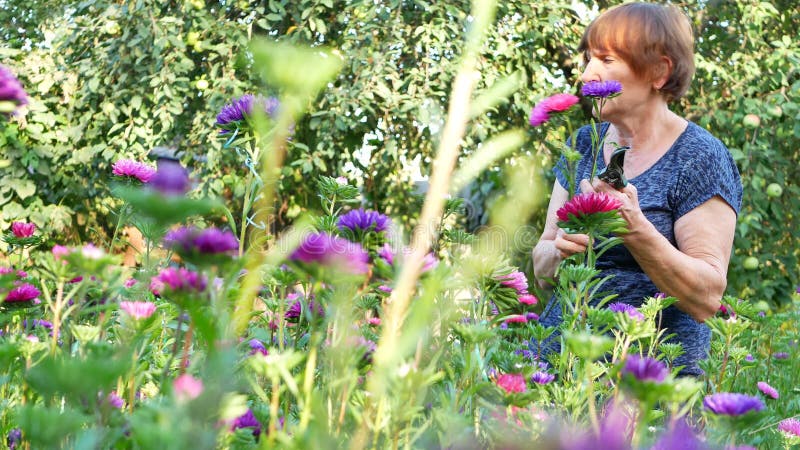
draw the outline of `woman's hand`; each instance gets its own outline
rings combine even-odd
[[[602,192],[620,201],[622,205],[619,209],[621,215],[628,225],[628,231],[627,236],[629,237],[637,231],[643,225],[643,221],[649,223],[640,208],[637,189],[633,184],[629,183],[622,189],[616,189],[611,185],[595,177],[592,183],[585,179],[581,181],[580,188],[583,193],[594,192]]]
[[[564,259],[577,253],[582,253],[586,251],[589,241],[589,236],[585,234],[567,234],[564,230],[559,228],[556,233],[556,236],[553,242],[562,259]]]

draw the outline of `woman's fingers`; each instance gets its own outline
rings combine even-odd
[[[556,248],[564,259],[576,253],[581,253],[586,251],[589,241],[588,235],[584,234],[567,234],[561,229],[559,229],[554,242]]]

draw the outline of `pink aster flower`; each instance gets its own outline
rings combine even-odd
[[[559,221],[568,221],[571,216],[581,217],[604,212],[610,212],[618,209],[622,206],[621,202],[605,193],[590,192],[578,194],[556,211]]]
[[[525,315],[517,314],[513,315],[511,315],[507,317],[504,321],[506,323],[527,323],[527,319]]]
[[[20,82],[10,69],[0,65],[0,113],[5,113],[14,112],[17,106],[28,104],[27,95]]]
[[[41,293],[36,287],[31,284],[27,283],[23,283],[9,291],[5,299],[6,302],[22,302],[34,300],[38,297]]]
[[[167,289],[174,291],[196,291],[201,292],[205,290],[207,285],[207,279],[202,275],[183,268],[165,268],[156,276],[152,278],[150,288],[153,293],[160,295]]]
[[[548,121],[550,117],[549,114],[545,108],[538,105],[532,109],[529,118],[529,124],[532,126],[538,126],[543,124]]]
[[[579,101],[578,97],[571,94],[562,93],[553,95],[539,102],[532,110],[529,119],[529,123],[533,126],[538,126],[548,121],[551,113],[558,113],[567,111]]]
[[[765,395],[774,399],[778,399],[779,395],[778,391],[766,382],[758,382],[757,385],[758,389]]]
[[[195,378],[188,374],[183,374],[174,380],[173,385],[173,390],[176,397],[179,401],[188,401],[196,398],[203,392],[203,384],[201,380]]]
[[[68,247],[61,245],[55,245],[52,249],[52,253],[55,259],[59,260],[68,255],[72,252],[71,251]]]
[[[368,320],[368,324],[372,326],[379,326],[381,323],[381,319],[378,317],[370,317]]]
[[[516,290],[518,294],[523,295],[527,294],[528,282],[525,274],[519,271],[514,271],[510,273],[496,278],[500,283],[502,285]]]
[[[149,318],[155,312],[156,306],[153,302],[139,302],[137,301],[133,302],[123,301],[119,304],[121,309],[134,319],[139,320]]]
[[[793,418],[789,418],[781,421],[778,425],[778,430],[785,434],[790,435],[797,437],[800,437],[800,420]]]
[[[33,223],[17,222],[12,222],[11,227],[12,232],[16,238],[25,238],[33,236],[33,235],[37,226]]]
[[[115,162],[112,167],[112,173],[116,176],[130,178],[134,178],[143,183],[148,183],[156,173],[156,169],[149,165],[129,159],[122,159]]]
[[[538,302],[538,298],[535,296],[531,294],[521,294],[518,299],[520,303],[527,305],[536,305]]]
[[[525,391],[527,387],[525,377],[521,374],[502,374],[497,377],[496,384],[508,393],[520,393]]]

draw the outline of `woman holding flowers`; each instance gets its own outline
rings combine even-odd
[[[702,322],[716,313],[726,286],[726,276],[742,194],[739,173],[726,147],[704,129],[671,111],[668,104],[685,95],[694,72],[692,30],[688,19],[674,6],[630,2],[609,10],[594,20],[583,34],[579,49],[584,55],[585,67],[582,77],[585,95],[601,99],[603,123],[595,127],[596,135],[592,140],[592,127],[586,126],[577,132],[574,147],[582,156],[577,163],[573,189],[585,193],[598,193],[608,197],[617,207],[629,230],[622,237],[624,244],[611,248],[597,260],[596,267],[602,271],[601,276],[614,275],[603,286],[603,290],[619,294],[615,301],[639,307],[646,298],[663,292],[678,299],[677,303],[664,310],[660,325],[675,335],[685,352],[675,363],[684,366],[683,374],[699,375],[697,361],[705,357],[709,347],[710,331]],[[563,259],[586,251],[590,240],[586,234],[568,233],[558,227],[558,212],[570,199],[566,159],[562,159],[554,170],[557,178],[553,190],[544,231],[533,252],[534,270],[540,285],[556,276],[556,270]],[[629,147],[624,160],[624,175],[630,183],[619,189],[592,176],[607,165],[612,152],[621,145]],[[560,323],[560,310],[551,303],[542,320],[547,325]],[[593,150],[598,141],[602,147]]]

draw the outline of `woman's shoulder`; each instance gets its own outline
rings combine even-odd
[[[728,149],[723,142],[701,126],[693,122],[689,121],[686,129],[680,137],[680,155],[682,160],[723,160],[732,162],[732,158]]]

